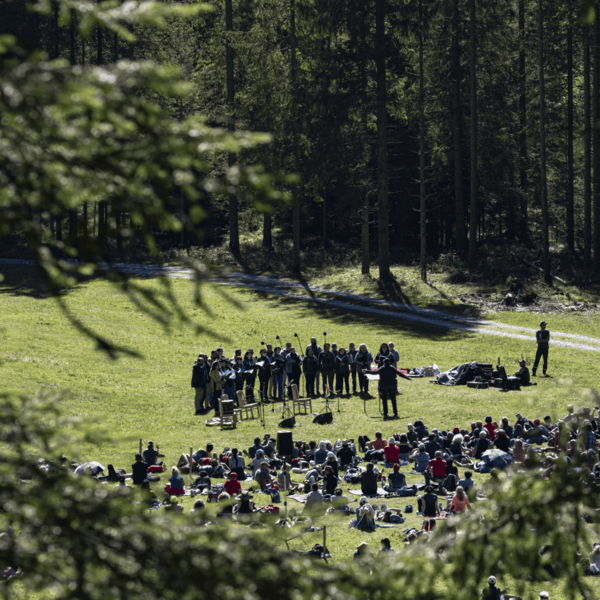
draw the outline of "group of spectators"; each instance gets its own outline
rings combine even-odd
[[[291,398],[291,385],[295,383],[300,388],[300,381],[304,376],[306,396],[320,396],[322,388],[324,394],[356,394],[369,395],[369,381],[364,372],[369,371],[374,360],[366,344],[349,343],[347,348],[336,343],[325,343],[322,348],[314,337],[303,352],[298,352],[290,341],[282,347],[265,344],[257,354],[250,348],[244,353],[238,348],[232,358],[225,357],[223,347],[212,350],[209,356],[201,352],[194,364],[191,385],[195,392],[195,410],[198,415],[211,407],[218,411],[218,399],[225,393],[229,399],[236,399],[238,391],[243,391],[247,400],[282,400],[286,391]],[[380,366],[385,362],[396,368],[399,358],[393,342],[381,344],[374,361]]]

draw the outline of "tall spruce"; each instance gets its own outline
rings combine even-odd
[[[469,240],[469,264],[470,268],[474,268],[477,261],[478,198],[478,156],[477,141],[478,137],[477,96],[477,33],[476,10],[476,0],[469,0],[470,14],[470,30],[469,35],[470,57],[470,87],[471,121],[470,148],[471,158],[470,181],[470,217]]]

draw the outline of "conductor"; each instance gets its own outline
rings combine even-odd
[[[380,361],[378,369],[371,371],[371,374],[378,373],[380,377],[379,386],[383,404],[384,416],[384,420],[388,420],[388,398],[391,400],[393,412],[392,420],[398,418],[396,398],[397,383],[396,381],[398,376],[406,379],[410,382],[410,378],[405,375],[392,365],[389,358],[384,358]]]

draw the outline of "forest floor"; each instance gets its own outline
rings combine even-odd
[[[67,322],[56,303],[32,286],[40,278],[34,267],[24,265],[2,266],[10,274],[0,288],[0,362],[4,391],[31,395],[41,393],[60,393],[62,406],[68,414],[94,420],[94,427],[106,432],[101,446],[81,443],[78,459],[100,461],[129,469],[140,438],[158,443],[168,466],[175,464],[181,452],[213,442],[217,451],[227,447],[249,448],[255,436],[276,435],[282,415],[281,405],[266,404],[266,426],[262,428],[258,420],[241,422],[235,431],[226,432],[203,425],[210,415],[194,416],[190,369],[197,353],[222,345],[227,356],[236,348],[259,350],[261,341],[273,342],[276,334],[303,347],[314,334],[322,345],[325,330],[328,341],[346,344],[351,340],[376,350],[382,341],[394,340],[401,356],[401,366],[416,367],[437,363],[442,370],[473,360],[495,363],[498,357],[511,373],[520,355],[531,359],[534,349],[532,334],[515,337],[487,335],[479,328],[459,329],[440,326],[432,322],[407,320],[399,311],[359,311],[346,299],[340,304],[312,301],[307,291],[301,299],[240,286],[208,284],[203,289],[204,309],[194,305],[191,282],[184,278],[172,280],[173,291],[183,309],[206,329],[198,335],[187,325],[167,330],[144,314],[109,284],[101,281],[83,282],[63,295],[68,306],[82,321],[114,342],[140,352],[142,359],[126,356],[112,362]],[[399,421],[383,423],[377,397],[364,401],[355,395],[343,396],[333,404],[333,424],[324,427],[314,424],[311,416],[298,416],[293,438],[308,440],[351,438],[381,430],[386,437],[406,430],[406,424],[418,418],[441,430],[457,426],[468,427],[471,421],[491,414],[496,420],[506,415],[512,420],[519,410],[530,418],[551,414],[555,419],[565,414],[567,404],[583,405],[593,401],[588,390],[597,384],[595,352],[600,335],[600,320],[595,313],[550,315],[512,312],[480,316],[502,329],[501,325],[533,330],[541,318],[552,319],[552,331],[597,339],[584,343],[590,349],[569,345],[551,348],[549,378],[538,378],[538,386],[515,393],[434,386],[426,378],[400,382]],[[376,552],[380,538],[386,536],[399,548],[404,529],[423,526],[415,511],[400,525],[370,534],[348,529],[348,519],[320,518],[317,525],[327,524],[327,543],[335,561],[347,558],[361,541],[366,540]],[[322,541],[322,531],[305,534],[289,543],[292,548],[304,550]],[[416,504],[415,497],[382,501],[394,509]],[[150,276],[140,283],[150,289],[159,289],[160,282]],[[409,483],[420,483],[423,479],[403,468]],[[476,475],[477,489],[485,490],[487,476]],[[313,411],[324,410],[323,398],[313,401]],[[300,512],[303,505],[291,500],[287,508]],[[192,499],[185,498],[183,520],[187,517]],[[254,494],[258,505],[268,504],[268,498]],[[334,299],[334,295],[312,292],[316,298]],[[546,586],[560,598],[558,585]],[[342,485],[345,493],[357,486]],[[210,505],[208,514],[215,514],[216,506]],[[158,492],[165,481],[154,486]],[[377,308],[375,303],[360,305]],[[562,337],[564,342],[578,338]]]

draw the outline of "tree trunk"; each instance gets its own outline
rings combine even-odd
[[[478,182],[477,129],[477,92],[476,69],[476,9],[475,0],[469,0],[470,6],[470,90],[471,112],[471,137],[470,141],[471,163],[470,208],[469,249],[469,266],[471,269],[475,267],[477,260],[477,236],[478,214],[478,198],[477,194]]]
[[[327,216],[327,196],[325,190],[323,193],[322,220],[322,245],[324,249],[328,247],[328,236],[327,227],[328,223]]]
[[[459,31],[459,0],[454,0],[452,23],[452,92],[453,108],[452,117],[454,152],[454,177],[455,199],[456,241],[456,249],[459,254],[465,255],[467,250],[467,239],[466,234],[463,177],[462,138],[462,121],[460,91],[460,54]]]
[[[61,241],[63,240],[62,231],[62,219],[59,215],[56,218],[56,239],[57,241]]]
[[[420,250],[420,272],[422,281],[427,283],[427,232],[426,228],[427,218],[426,206],[425,183],[425,117],[424,104],[425,100],[424,83],[423,20],[423,11],[422,0],[419,0],[419,87],[420,143],[420,235],[421,239]]]
[[[230,34],[233,30],[232,0],[225,0],[226,22],[226,66],[228,117],[228,129],[231,133],[235,131],[235,109],[234,64],[234,52],[230,42]],[[239,229],[239,216],[238,199],[236,193],[229,193],[229,217],[230,233],[229,248],[234,256],[239,256],[240,252]],[[228,153],[228,164],[231,169],[236,164],[236,156],[232,153]]]
[[[88,237],[88,203],[84,201],[83,208],[83,236],[86,241]]]
[[[290,0],[290,23],[291,45],[291,59],[292,97],[292,107],[293,133],[294,139],[296,134],[296,96],[297,92],[296,85],[297,72],[296,57],[296,25],[295,0]],[[293,206],[292,224],[293,228],[293,258],[292,271],[296,273],[300,273],[300,209],[299,198],[295,198]]]
[[[591,136],[590,123],[591,119],[590,100],[590,36],[589,27],[585,25],[584,42],[584,63],[583,67],[584,73],[584,265],[587,270],[591,265]]]
[[[520,87],[519,110],[520,121],[519,126],[520,130],[519,139],[519,163],[521,198],[521,217],[520,221],[521,237],[521,242],[526,243],[528,239],[528,172],[527,117],[526,88],[526,72],[525,47],[526,43],[525,22],[525,0],[519,0],[519,41],[520,45],[519,60],[519,81]]]
[[[593,60],[593,71],[594,75],[593,84],[593,119],[592,123],[593,131],[593,147],[592,151],[593,161],[593,266],[595,272],[600,271],[600,129],[600,49],[598,45],[600,44],[600,20],[597,15],[594,24],[594,32],[593,45],[594,49]],[[596,3],[596,10],[598,10],[598,3]]]
[[[107,241],[108,226],[107,215],[107,201],[101,201],[98,205],[98,242],[103,250]],[[99,66],[103,65],[103,31],[99,26],[97,29],[97,65]]]
[[[543,19],[543,0],[539,0],[538,5],[538,31],[539,53],[539,92],[540,96],[539,100],[540,106],[539,126],[540,144],[540,163],[542,222],[543,260],[544,281],[549,285],[552,284],[550,261],[549,242],[549,223],[547,189],[545,123],[545,89],[544,72]]]
[[[70,24],[69,28],[70,40],[70,64],[75,66],[76,62],[76,13],[72,8],[70,11]]]
[[[266,212],[264,214],[263,235],[262,246],[266,249],[273,250],[272,235],[272,217],[270,213]]]
[[[568,25],[567,36],[567,183],[566,206],[566,222],[567,244],[570,251],[574,252],[574,159],[573,136],[573,126],[574,128],[573,115],[574,108],[573,101],[573,12],[572,3],[569,3]]]
[[[365,190],[364,194],[362,212],[362,244],[361,251],[362,255],[361,272],[366,275],[370,274],[370,258],[369,235],[369,195]]]
[[[389,232],[388,197],[387,117],[386,70],[385,41],[385,18],[386,0],[376,0],[376,40],[377,104],[378,164],[378,226],[379,248],[379,275],[381,280],[390,279]]]
[[[369,213],[370,204],[369,199],[369,185],[366,189],[362,188],[363,195],[361,220],[362,224],[361,237],[361,272],[365,275],[370,275],[370,250]],[[364,17],[361,23],[361,36],[362,48],[360,64],[360,71],[359,75],[361,83],[361,89],[367,93],[368,86],[367,71],[367,38],[368,22]],[[369,112],[369,107],[368,98],[364,98],[362,105],[361,123],[363,139],[366,141],[369,135],[369,128],[368,124]],[[367,179],[370,183],[370,179],[368,167],[364,169],[363,178],[363,182]]]

